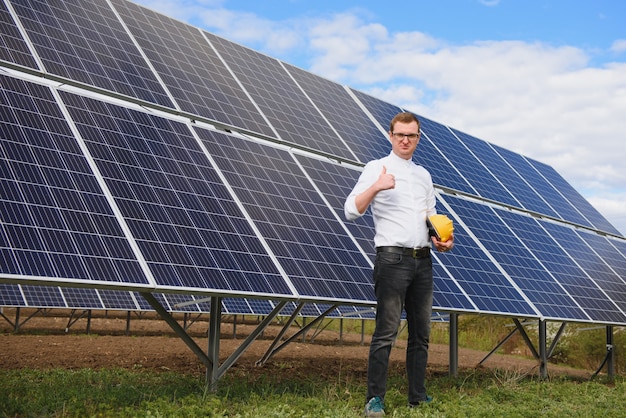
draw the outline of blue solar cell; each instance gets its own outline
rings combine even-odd
[[[151,62],[181,110],[248,131],[270,136],[274,135],[268,124],[211,47],[198,29],[124,0],[113,0],[114,6],[144,52]]]
[[[592,283],[604,291],[606,297],[618,305],[622,312],[626,312],[626,283],[623,278],[626,271],[626,261],[608,241],[608,239],[591,232],[578,231],[566,226],[544,222],[541,224],[552,238],[556,240],[576,263],[587,275]]]
[[[530,164],[548,181],[569,204],[569,207],[565,206],[563,212],[560,212],[563,219],[586,226],[594,227],[597,229],[621,236],[621,233],[614,227],[586,200],[558,173],[551,167],[543,163],[529,159]]]
[[[625,315],[587,275],[575,262],[573,258],[561,247],[562,244],[551,237],[535,218],[514,213],[500,210],[499,215],[537,259],[553,276],[557,281],[594,322],[624,323],[626,319]]]
[[[20,290],[20,285],[16,284],[10,284],[0,283],[0,306],[13,307],[21,307],[26,305],[24,298]]]
[[[356,183],[361,172],[344,166],[322,161],[314,158],[296,155],[296,159],[301,163],[307,173],[313,180],[340,219],[344,219],[344,211],[343,206],[346,198]],[[373,219],[369,210],[365,215],[353,221],[345,222],[347,228],[357,241],[360,247],[369,255],[373,264],[375,255],[375,251],[373,239],[374,233]]]
[[[12,4],[47,72],[77,81],[168,107],[172,105],[164,90],[108,4],[97,0],[46,1],[40,0],[13,0]]]
[[[91,288],[73,288],[63,287],[61,291],[67,306],[76,309],[106,309],[100,300],[98,290]]]
[[[32,285],[21,285],[21,287],[23,294],[28,306],[43,308],[68,308],[67,304],[66,304],[59,287]]]
[[[37,65],[34,58],[30,52],[29,49],[18,28],[4,3],[0,3],[0,60],[14,63],[26,67],[37,69]]]
[[[357,301],[373,301],[373,290],[371,282],[371,267],[339,223],[288,152],[275,148],[213,132],[197,129],[199,134],[214,157],[217,164],[299,293],[303,297],[324,298]]]
[[[469,183],[479,196],[506,204],[519,207],[519,203],[486,168],[480,160],[472,152],[465,144],[466,138],[464,137],[460,140],[449,128],[421,116],[421,128],[428,138],[433,144],[446,158],[451,166],[460,173],[463,178]],[[466,191],[466,188],[460,190]],[[447,170],[453,172],[455,170]],[[441,176],[445,176],[444,172]]]
[[[622,256],[626,258],[626,240],[622,239],[610,239],[609,241],[613,247],[614,246],[617,249]],[[621,277],[626,277],[626,276],[621,275],[623,276]]]
[[[367,116],[359,105],[343,86],[290,65],[286,65],[287,70],[291,73],[307,95],[315,104],[336,131],[353,154],[356,161],[365,163],[370,160],[380,158],[389,154],[389,141],[387,137],[373,121]]]
[[[489,171],[509,192],[519,203],[517,206],[522,208],[551,216],[557,216],[539,195],[538,195],[520,174],[516,172],[502,156],[496,150],[506,153],[507,151],[497,147],[487,142],[471,136],[462,132],[452,129],[452,130],[460,139],[485,166]]]
[[[551,206],[550,206],[539,192],[539,190],[548,190],[537,186],[546,180],[539,181],[536,171],[530,167],[526,159],[521,155],[493,144],[489,144],[497,154],[510,168],[514,173],[513,175],[506,167],[501,171],[495,171],[495,174],[500,180],[516,197],[523,205],[525,209],[559,219],[559,216]],[[538,187],[538,191],[534,188]]]
[[[471,301],[459,285],[455,279],[451,279],[437,258],[433,264],[433,283],[434,287],[433,302],[433,309],[442,309],[456,311],[477,311],[476,307]]]
[[[354,156],[332,128],[301,90],[278,60],[264,55],[211,34],[205,33],[209,40],[263,113],[275,131],[277,139],[342,158],[354,160]]]
[[[3,105],[0,109],[0,131],[11,136],[2,136],[0,144],[0,182],[3,192],[0,198],[0,213],[3,223],[0,235],[1,254],[6,263],[1,266],[0,274],[18,274],[44,281],[50,278],[147,284],[147,279],[143,274],[126,238],[76,141],[47,88],[7,77],[1,77]]]
[[[350,89],[352,93],[356,96],[359,101],[375,119],[380,125],[383,131],[387,132],[389,129],[390,122],[395,115],[403,111],[400,107],[389,103],[354,89]],[[375,154],[387,155],[391,150],[391,145],[388,143],[381,143],[381,150]]]
[[[127,109],[70,94],[64,93],[63,98],[130,229],[134,236],[152,272],[157,285],[205,291],[214,290],[239,293],[245,292],[281,295],[291,294],[284,280],[265,252],[250,252],[259,248],[258,239],[238,208],[232,203],[232,199],[212,167],[206,155],[185,125]],[[94,129],[107,132],[106,136],[92,136]]]
[[[488,257],[486,253],[481,249],[461,223],[457,220],[454,225],[455,247],[450,253],[437,254],[437,258],[464,291],[480,312],[501,313],[506,313],[519,316],[537,316],[538,314],[513,284],[497,267]],[[446,213],[443,206],[438,205],[438,213]],[[445,201],[454,199],[450,196],[444,196]],[[462,219],[465,215],[461,210],[458,214]]]
[[[518,239],[507,226],[492,208],[483,204],[447,195],[443,198],[450,205],[489,253],[493,257],[541,314],[548,318],[555,319],[569,319],[588,320],[588,316],[584,313],[572,298],[555,279],[522,243]]]
[[[139,310],[139,306],[133,296],[133,292],[116,290],[98,289],[98,293],[105,310],[122,310],[135,311]]]
[[[434,141],[431,136],[437,132],[431,128],[442,126],[437,124],[431,124],[426,118],[420,117],[422,135],[416,151],[412,159],[417,163],[425,167],[431,174],[434,184],[471,194],[478,195],[478,193],[459,172],[451,163],[436,147]]]

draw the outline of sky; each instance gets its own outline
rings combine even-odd
[[[626,0],[443,0],[419,1],[265,0],[261,1],[223,0],[132,0],[147,7],[341,84],[347,85],[433,120],[552,166],[624,235],[626,231],[626,42]]]

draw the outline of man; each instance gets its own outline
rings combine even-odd
[[[433,245],[437,251],[445,252],[453,248],[453,236],[446,243],[429,236],[426,218],[436,213],[434,190],[431,177],[426,169],[411,162],[420,138],[420,122],[413,113],[404,112],[395,116],[390,123],[389,138],[393,149],[388,156],[368,163],[361,174],[356,185],[346,200],[344,207],[346,219],[352,220],[362,215],[371,205],[375,229],[374,241],[377,251],[373,274],[377,303],[376,322],[368,359],[368,382],[365,415],[369,417],[384,416],[384,401],[390,352],[397,335],[403,309],[405,309],[409,335],[406,353],[406,367],[409,385],[408,400],[410,408],[433,399],[426,394],[425,383],[432,307],[433,289],[432,260],[430,250]]]

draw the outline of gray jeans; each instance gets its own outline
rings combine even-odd
[[[376,324],[370,347],[368,366],[368,378],[367,401],[375,396],[385,399],[388,366],[390,353],[398,332],[403,308],[405,309],[409,336],[406,353],[406,368],[409,386],[408,401],[414,403],[426,400],[425,377],[427,363],[433,295],[432,257],[416,258],[401,254],[378,252],[376,258],[373,274],[377,301]]]

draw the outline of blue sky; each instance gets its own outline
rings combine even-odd
[[[626,230],[626,48],[626,1],[620,0],[450,0],[399,2],[389,1],[267,0],[261,1],[221,0],[133,0],[150,8],[329,79],[355,88],[472,135],[551,165],[624,234]]]

